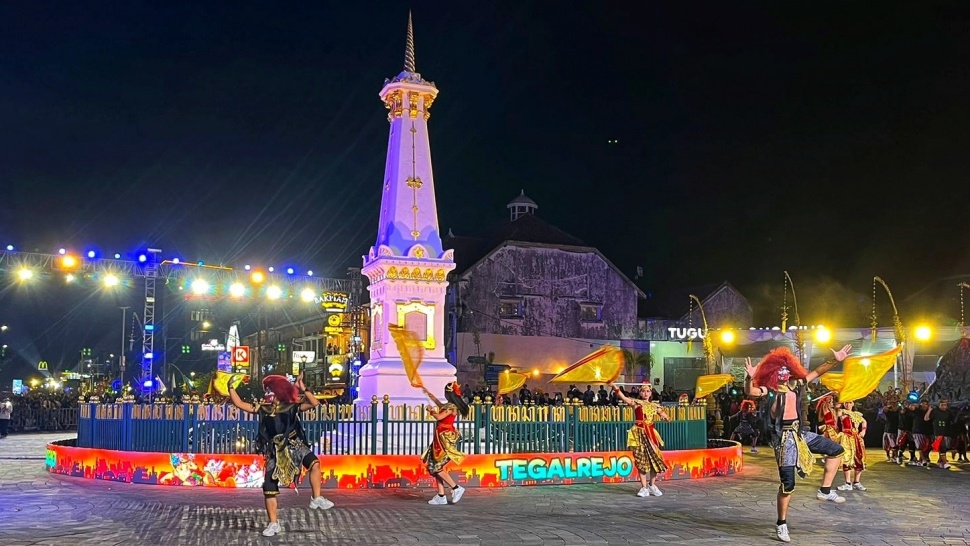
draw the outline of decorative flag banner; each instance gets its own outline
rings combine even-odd
[[[528,375],[522,373],[507,371],[499,374],[498,383],[498,394],[507,394],[515,391],[519,389],[525,384],[528,379]]]
[[[229,386],[232,385],[235,389],[242,383],[249,383],[249,376],[244,374],[235,374],[217,370],[212,379],[208,390],[208,394],[218,394],[224,396],[229,396]]]
[[[734,374],[712,374],[699,376],[696,381],[694,399],[702,398],[709,394],[734,381]]]
[[[409,381],[412,386],[418,388],[422,387],[422,382],[417,370],[423,359],[424,349],[422,343],[414,333],[400,326],[394,325],[388,325],[389,331],[401,356],[403,365]]]
[[[874,355],[849,357],[842,363],[843,371],[839,373],[829,373],[822,375],[819,379],[822,384],[829,389],[838,393],[840,402],[854,401],[863,398],[875,390],[884,376],[893,366],[902,347],[898,346],[886,352]]]
[[[570,384],[591,383],[611,383],[619,376],[624,366],[624,357],[622,351],[617,346],[607,345],[596,350],[550,379],[549,383],[566,383]]]

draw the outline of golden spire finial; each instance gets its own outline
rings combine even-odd
[[[416,71],[415,66],[415,59],[414,44],[412,18],[411,12],[409,9],[408,23],[406,41],[406,46],[404,67],[404,71],[412,73]]]

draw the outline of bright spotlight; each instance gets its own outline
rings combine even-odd
[[[821,343],[828,343],[832,338],[832,334],[830,330],[824,327],[819,327],[815,329],[815,334],[814,336],[816,340]]]
[[[65,255],[66,253],[66,249],[62,248],[60,248],[58,252],[61,255]]]
[[[103,281],[105,286],[110,287],[117,286],[120,282],[119,278],[113,274],[109,274],[104,277]]]
[[[191,283],[191,287],[194,294],[199,295],[203,295],[208,292],[210,287],[209,283],[202,279],[196,279]]]
[[[262,272],[258,271],[254,271],[251,275],[251,281],[254,283],[261,283],[265,280],[265,276]]]
[[[313,272],[312,270],[308,270],[307,272],[307,276],[313,276]]]
[[[294,269],[291,267],[286,269],[286,273],[290,275],[294,274]]]
[[[932,335],[931,327],[923,325],[919,326],[915,329],[915,336],[917,340],[922,341],[926,341],[930,339]]]
[[[15,246],[7,244],[6,249],[8,251],[13,251]]]
[[[147,256],[144,254],[140,254],[138,257],[138,261],[141,263],[143,263],[147,261]]]
[[[251,270],[251,265],[247,264],[244,266],[244,270],[249,271]]]
[[[114,259],[121,259],[121,254],[119,253],[115,253],[114,255]]]
[[[61,259],[61,266],[64,268],[73,268],[77,266],[78,262],[77,258],[71,255],[64,255]]]
[[[75,279],[75,275],[71,274],[67,274],[65,278],[66,282],[71,283],[69,282],[73,282]]]
[[[282,289],[278,286],[274,285],[267,288],[266,294],[269,299],[273,300],[277,300],[281,298],[282,294]]]
[[[271,273],[275,271],[275,268],[271,266],[269,268],[268,266],[268,271]]]
[[[730,344],[734,343],[735,339],[735,334],[731,329],[722,331],[720,336],[721,342],[726,344]]]
[[[178,264],[180,263],[180,259],[177,257],[176,257],[172,259],[172,263],[174,264]]]
[[[18,271],[18,278],[22,281],[30,280],[33,276],[33,271],[25,268]]]
[[[244,296],[245,292],[244,286],[240,283],[236,282],[231,285],[229,289],[230,295],[233,297],[240,297]]]
[[[93,259],[96,258],[97,254],[96,251],[92,250],[90,250],[87,252],[87,256],[89,259]]]
[[[304,288],[301,292],[301,299],[305,302],[312,302],[315,296],[315,292],[310,288]]]

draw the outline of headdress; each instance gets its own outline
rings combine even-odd
[[[790,378],[805,379],[808,373],[794,354],[786,347],[779,347],[772,350],[759,362],[753,379],[756,386],[764,387],[770,390],[776,390],[779,384],[785,382]],[[785,375],[789,376],[783,379]]]
[[[280,402],[288,404],[296,403],[299,399],[299,394],[295,386],[285,377],[281,375],[267,375],[262,382],[264,388],[272,392]]]
[[[449,390],[461,398],[462,394],[458,381],[454,381],[446,385],[446,390]]]
[[[740,411],[743,412],[747,409],[754,411],[756,408],[756,403],[752,400],[746,399],[741,402]]]

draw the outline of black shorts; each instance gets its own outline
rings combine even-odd
[[[276,467],[276,459],[275,456],[266,459],[264,480],[262,485],[262,489],[265,496],[275,496],[279,494],[279,480],[272,477]],[[308,470],[316,463],[318,464],[320,459],[311,451],[305,455],[301,461],[302,466]]]

